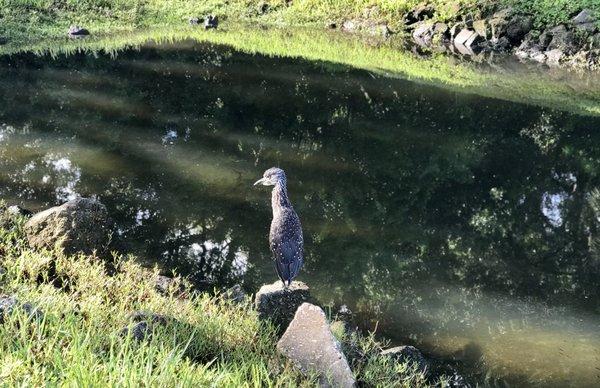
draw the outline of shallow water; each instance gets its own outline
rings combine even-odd
[[[394,343],[414,343],[431,356],[454,363],[476,383],[493,386],[597,386],[600,382],[600,193],[600,119],[456,92],[400,79],[392,79],[339,65],[241,53],[226,47],[186,41],[160,45],[150,44],[112,56],[100,54],[42,57],[25,54],[0,58],[0,198],[37,210],[80,195],[96,195],[106,204],[118,224],[121,240],[144,261],[191,276],[198,284],[209,288],[242,282],[249,291],[275,279],[267,242],[270,214],[269,189],[251,187],[266,168],[277,165],[287,170],[291,199],[303,222],[307,254],[300,280],[307,282],[319,299],[334,306],[348,304],[364,329],[373,329]]]

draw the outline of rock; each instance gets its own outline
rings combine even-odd
[[[481,19],[473,22],[473,30],[485,39],[489,39],[491,36],[491,29],[489,25],[486,20]]]
[[[268,3],[264,1],[260,1],[257,5],[257,13],[260,15],[267,13],[269,11],[270,7]]]
[[[399,346],[384,350],[381,353],[382,356],[386,356],[392,358],[397,361],[402,363],[409,362],[417,365],[419,370],[425,373],[430,369],[427,361],[420,351],[416,347],[405,345],[407,346]]]
[[[129,319],[134,323],[126,327],[121,330],[121,336],[130,336],[138,342],[150,337],[155,327],[162,325],[166,325],[168,321],[166,317],[162,315],[143,311],[136,311],[130,315]]]
[[[432,32],[433,32],[434,24],[429,22],[419,22],[413,31],[413,37],[417,38],[423,38],[427,36],[431,36]]]
[[[416,7],[405,15],[403,19],[405,25],[413,24],[413,23],[421,21],[432,18],[434,16],[435,10],[434,6],[430,4],[425,3],[421,3]]]
[[[24,224],[24,229],[30,246],[35,249],[52,248],[57,245],[69,254],[80,252],[90,254],[95,251],[101,252],[107,249],[110,242],[111,224],[106,207],[97,200],[88,198],[79,198],[67,202],[62,205],[48,209],[36,214]]]
[[[565,55],[563,51],[560,49],[551,49],[553,50],[549,50],[544,53],[546,57],[546,63],[551,66],[559,66],[561,62]]]
[[[508,38],[504,36],[500,38],[493,44],[493,50],[504,52],[502,51],[507,51],[511,48],[511,44]]]
[[[188,19],[188,23],[193,26],[195,26],[199,25],[204,22],[204,19],[202,18],[195,17],[191,17]]]
[[[73,37],[81,37],[86,36],[90,34],[88,30],[79,26],[74,25],[70,27],[68,31],[68,36]]]
[[[391,33],[387,25],[388,24],[377,23],[370,20],[358,19],[351,19],[343,22],[341,28],[343,31],[355,33],[359,32],[364,33],[375,36],[379,36],[388,37]]]
[[[208,15],[204,20],[204,28],[207,29],[216,29],[218,26],[218,17],[214,15]]]
[[[237,284],[236,284],[225,291],[224,294],[225,298],[232,301],[236,303],[241,303],[245,301],[247,297],[246,293],[242,289],[241,285]]]
[[[274,324],[279,326],[281,330],[285,330],[293,318],[296,311],[301,304],[313,301],[308,288],[305,283],[295,281],[285,290],[279,280],[274,283],[269,285],[263,285],[256,294],[255,299],[255,307],[261,319],[270,319]]]
[[[176,297],[183,297],[186,293],[186,287],[182,284],[174,279],[168,276],[158,275],[155,280],[154,289],[159,293],[164,296],[169,295],[172,291]]]
[[[590,47],[593,49],[597,49],[600,48],[600,33],[597,33],[595,34],[589,38]]]
[[[579,25],[583,24],[594,23],[598,20],[594,17],[594,12],[588,9],[584,9],[571,19],[571,22],[575,25]]]
[[[316,372],[319,376],[320,385],[330,387],[355,387],[355,381],[347,361],[341,350],[341,346],[332,333],[323,311],[320,307],[305,302],[298,309],[292,321],[277,345],[277,350],[292,361],[303,373]]]
[[[506,26],[505,34],[512,44],[515,45],[520,44],[523,40],[526,34],[530,32],[533,25],[531,17],[521,15],[517,15],[510,19]]]
[[[462,23],[458,22],[460,23],[455,23],[449,30],[449,36],[452,41],[456,38],[456,37],[465,27],[464,23]]]
[[[7,316],[13,313],[16,308],[20,308],[27,314],[29,319],[33,318],[37,320],[43,319],[43,312],[29,303],[20,303],[16,297],[4,295],[0,297],[0,324],[4,323]]]
[[[454,39],[454,46],[461,54],[466,55],[474,55],[479,49],[479,44],[485,40],[481,36],[474,31],[466,29],[463,29]]]
[[[535,61],[541,63],[545,63],[547,59],[546,54],[543,53],[538,51],[539,52],[535,52],[531,53],[530,58]]]
[[[33,213],[33,212],[18,205],[11,205],[13,206],[9,206],[6,210],[9,214],[13,216],[17,216],[30,217]]]
[[[555,27],[548,31],[548,33],[552,38],[550,42],[547,47],[547,50],[550,51],[555,49],[559,49],[566,54],[571,54],[576,51],[577,47],[576,37],[574,33],[570,31],[568,31],[564,25],[560,25]]]

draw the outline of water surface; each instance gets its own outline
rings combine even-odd
[[[189,41],[159,45],[151,44],[109,56],[102,53],[52,57],[23,54],[0,58],[0,198],[37,210],[82,195],[99,197],[116,220],[121,241],[144,261],[188,275],[203,288],[241,283],[250,291],[276,278],[270,259],[267,238],[271,214],[269,189],[251,187],[267,168],[280,165],[288,174],[290,197],[304,225],[307,261],[300,277],[322,302],[336,306],[347,303],[364,329],[373,329],[396,344],[417,344],[427,355],[456,363],[473,381],[492,386],[597,386],[600,382],[600,195],[600,119],[552,109],[465,94],[329,63],[246,54],[227,47]]]

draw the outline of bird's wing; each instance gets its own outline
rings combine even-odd
[[[290,214],[286,222],[286,228],[282,233],[278,233],[271,239],[271,249],[274,255],[276,271],[282,280],[291,280],[297,275],[303,263],[303,237],[300,223],[296,214]]]

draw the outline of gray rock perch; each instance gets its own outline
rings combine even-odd
[[[294,278],[297,276],[303,263],[303,236],[300,221],[288,197],[286,176],[283,170],[279,168],[274,167],[265,171],[262,178],[254,183],[255,186],[259,184],[267,186],[274,186],[272,193],[272,208],[273,216],[270,230],[269,241],[274,260],[277,273],[283,284],[289,286]]]
[[[280,333],[284,331],[292,320],[299,306],[306,302],[314,302],[310,294],[309,289],[303,282],[293,281],[289,287],[283,288],[281,282],[277,281],[272,284],[262,286],[255,296],[255,307],[258,312],[261,319],[270,319],[275,325],[279,327]]]
[[[293,320],[277,345],[278,351],[288,358],[304,373],[316,372],[319,376],[319,386],[324,387],[355,387],[355,379],[341,348],[340,343],[336,340],[331,331],[323,310],[319,307],[305,302],[298,309]]]

